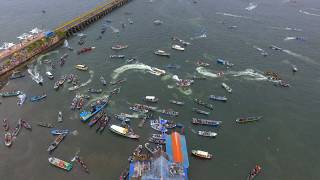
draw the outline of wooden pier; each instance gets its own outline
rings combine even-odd
[[[36,35],[31,38],[24,41],[4,51],[0,52],[0,77],[4,75],[27,62],[32,59],[36,56],[60,45],[61,45],[66,38],[81,30],[100,19],[115,9],[122,6],[131,0],[111,0],[111,1],[97,7],[65,23],[58,27],[52,32],[50,34],[42,33]]]

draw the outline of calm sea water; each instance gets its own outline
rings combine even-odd
[[[58,91],[53,90],[53,82],[44,77],[44,86],[40,87],[28,76],[22,79],[11,81],[1,90],[22,90],[29,96],[47,93],[48,97],[45,101],[34,103],[28,101],[21,107],[16,107],[17,98],[1,99],[0,112],[0,119],[7,118],[12,128],[19,118],[24,118],[34,125],[32,133],[23,129],[11,148],[0,145],[0,178],[6,180],[75,179],[118,179],[119,174],[127,164],[127,157],[138,144],[145,143],[149,135],[155,132],[147,125],[143,128],[137,128],[138,122],[133,120],[132,125],[141,137],[140,141],[134,141],[117,136],[106,130],[103,135],[97,135],[94,130],[79,121],[78,113],[68,109],[75,92],[85,92],[89,87],[104,88],[104,95],[113,87],[102,87],[98,79],[102,75],[111,82],[114,70],[126,64],[123,60],[105,60],[109,55],[116,53],[111,50],[111,46],[117,43],[129,44],[129,48],[118,53],[138,58],[141,63],[162,68],[167,64],[177,64],[182,67],[177,70],[168,70],[169,76],[160,78],[138,70],[128,70],[118,75],[120,79],[126,77],[128,81],[122,86],[121,93],[113,98],[111,104],[107,109],[110,113],[129,112],[127,103],[141,103],[141,98],[146,95],[154,95],[160,98],[159,107],[168,107],[180,112],[181,116],[175,119],[186,126],[186,135],[189,153],[192,149],[202,149],[213,153],[214,157],[212,161],[204,161],[190,157],[190,179],[195,180],[219,179],[223,180],[238,179],[245,179],[249,170],[256,164],[260,164],[264,170],[257,179],[274,180],[278,179],[299,180],[304,179],[315,180],[320,179],[320,159],[318,153],[320,149],[318,138],[319,117],[320,63],[319,56],[320,38],[320,3],[314,0],[290,2],[285,0],[255,1],[258,6],[250,11],[245,9],[250,3],[246,0],[234,0],[218,1],[202,0],[195,4],[188,0],[154,0],[153,2],[133,0],[132,2],[112,13],[83,31],[88,37],[84,47],[95,46],[95,51],[80,56],[61,47],[54,50],[34,62],[43,76],[48,67],[40,62],[46,59],[56,60],[65,53],[70,54],[64,67],[58,67],[53,71],[56,77],[71,73],[79,74],[82,83],[90,78],[88,72],[79,72],[72,67],[76,64],[86,63],[93,72],[92,82],[86,86],[75,91],[68,91],[69,84]],[[78,15],[102,2],[98,0],[90,1],[68,0],[70,1],[6,0],[0,5],[0,42],[16,42],[15,37],[36,27],[48,30]],[[78,135],[69,135],[55,151],[53,156],[69,161],[76,151],[80,150],[80,154],[86,162],[91,172],[87,175],[78,166],[68,173],[53,167],[48,163],[46,149],[54,138],[49,133],[48,129],[36,127],[38,121],[56,121],[59,110],[63,112],[65,121],[58,126],[78,131]],[[219,133],[216,139],[202,138],[192,133],[191,129],[210,129],[192,126],[190,122],[192,117],[202,117],[193,113],[191,109],[196,106],[191,99],[200,98],[207,101],[209,94],[226,95],[229,99],[227,103],[211,102],[216,106],[208,118],[223,120],[223,127],[213,130]],[[205,69],[209,72],[225,71],[225,76],[221,78],[208,77],[208,80],[196,81],[188,93],[181,91],[175,87],[171,76],[175,74],[182,78],[189,78],[198,74],[194,62],[199,59],[204,59],[212,65]],[[291,88],[280,88],[263,79],[262,72],[271,70],[279,73],[282,78],[291,84]],[[172,36],[177,36],[193,43],[183,52],[177,52],[170,49]],[[238,116],[263,115],[263,120],[257,123],[245,125],[237,125],[234,121]],[[113,33],[112,28],[108,27],[101,40],[96,40],[106,19],[112,20],[112,27],[119,29],[120,33]],[[228,70],[216,63],[217,57],[231,61],[236,65]],[[173,54],[169,59],[155,56],[152,52],[156,49],[163,49]],[[174,98],[187,102],[183,108],[169,104],[168,100]],[[77,50],[82,47],[77,44],[79,37],[75,36],[69,39],[70,45]],[[227,94],[220,86],[223,81],[233,88],[233,94]],[[267,51],[269,56],[263,57],[252,46],[257,46]],[[282,47],[286,52],[273,51],[267,47],[272,44]],[[283,40],[287,37],[304,37],[307,41]],[[164,22],[160,27],[153,24],[154,19],[159,19]],[[299,72],[293,74],[291,68],[292,63],[299,68]],[[189,40],[205,32],[206,38]],[[303,31],[287,31],[286,27],[301,29]],[[128,17],[134,21],[133,25],[128,24]],[[124,28],[120,27],[122,22],[128,25]],[[47,10],[44,15],[40,10]],[[235,29],[227,28],[235,25]]]

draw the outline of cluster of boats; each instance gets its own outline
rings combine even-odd
[[[10,127],[7,119],[3,119],[3,128],[5,133],[4,134],[5,138],[4,139],[4,144],[8,147],[10,147],[11,146],[14,139],[16,138],[20,131],[22,127],[26,129],[31,131],[32,129],[31,125],[25,120],[21,119],[19,119],[17,124],[15,128],[14,128],[12,132],[10,132]]]
[[[73,110],[77,109],[81,109],[85,103],[85,97],[83,95],[77,94],[76,95],[73,99],[71,103],[70,109]]]

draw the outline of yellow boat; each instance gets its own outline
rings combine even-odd
[[[79,64],[75,66],[75,68],[83,71],[87,71],[88,70],[88,66],[87,66],[84,64]]]

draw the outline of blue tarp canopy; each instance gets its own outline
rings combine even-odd
[[[48,37],[50,37],[54,35],[54,32],[52,31],[47,31],[49,32],[45,32],[45,36]]]

